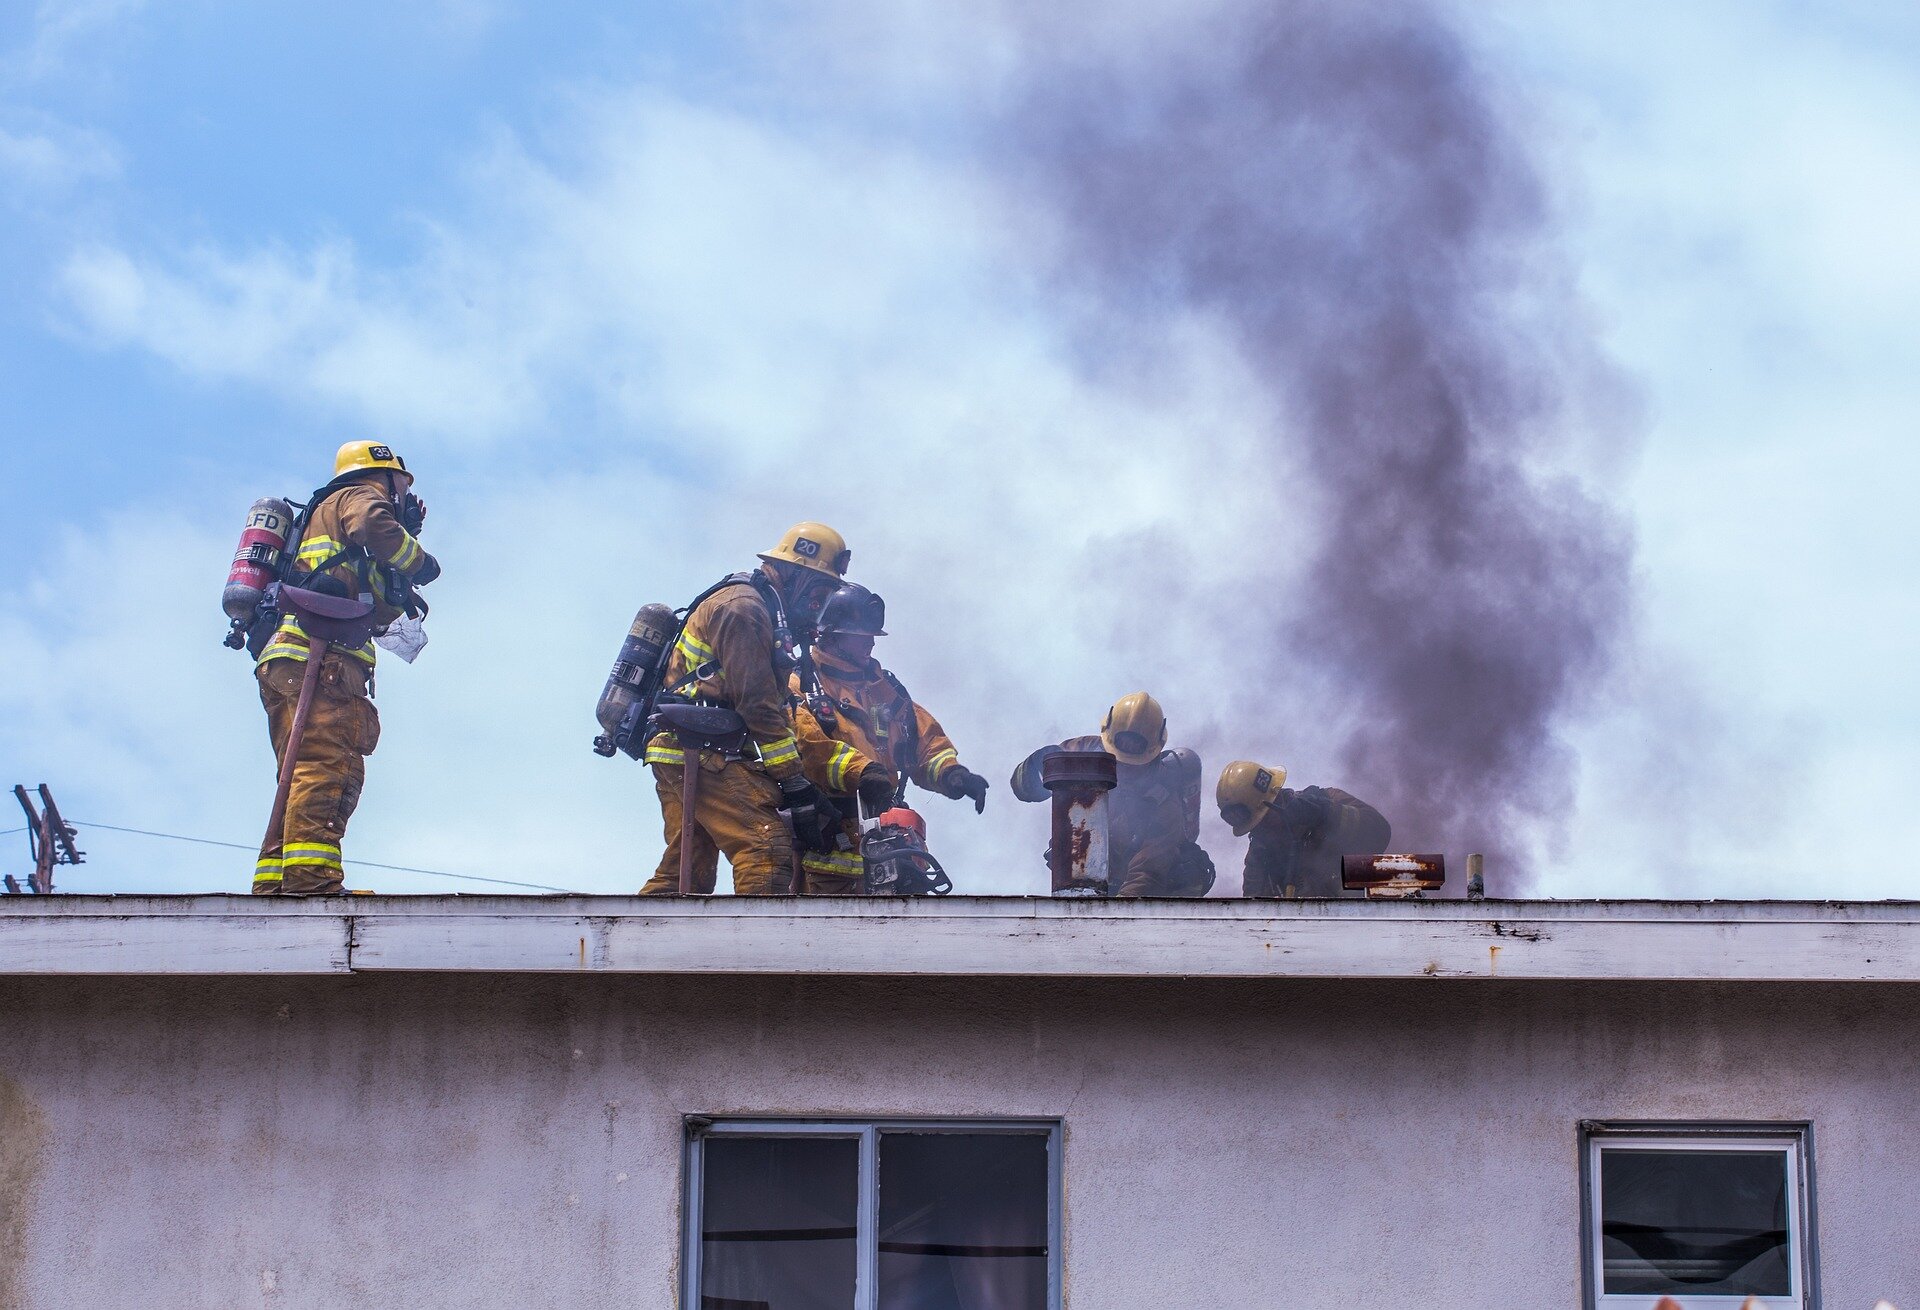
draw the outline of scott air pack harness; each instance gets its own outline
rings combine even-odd
[[[813,681],[813,691],[805,696],[807,707],[830,732],[834,719],[842,714],[863,721],[869,737],[878,736],[885,740],[891,757],[888,761],[897,777],[893,804],[903,807],[910,774],[919,760],[919,724],[911,694],[891,671],[882,667],[879,674],[896,693],[895,706],[905,704],[906,714],[898,716],[906,726],[898,739],[887,737],[883,727],[877,735],[874,729],[881,724],[883,713],[864,709],[848,700],[836,701],[826,694],[816,675]]]
[[[225,644],[234,649],[244,648],[256,661],[282,620],[278,589],[283,583],[333,595],[344,595],[344,586],[329,571],[345,562],[353,567],[362,598],[373,599],[374,563],[369,550],[357,543],[349,543],[308,570],[298,569],[300,551],[314,515],[326,501],[349,486],[364,479],[364,469],[339,476],[312,492],[307,503],[288,501],[297,512],[285,542],[272,565],[272,581],[265,589],[243,637],[238,623]],[[380,599],[388,608],[401,610],[410,618],[423,618],[430,611],[427,603],[404,577],[392,569],[380,569]],[[409,493],[394,509],[409,532],[417,532],[421,525],[417,499]]]
[[[595,753],[610,757],[618,750],[637,760],[644,758],[646,743],[663,729],[655,721],[661,700],[670,698],[693,704],[705,703],[696,695],[685,695],[686,689],[718,672],[714,660],[687,668],[673,684],[666,684],[666,672],[694,611],[709,598],[731,586],[750,585],[767,607],[775,626],[773,654],[775,675],[783,686],[788,672],[799,669],[804,687],[818,684],[809,647],[795,639],[782,599],[770,580],[757,570],[730,574],[702,592],[687,605],[673,611],[672,631],[633,685],[636,694],[611,732],[594,740]]]

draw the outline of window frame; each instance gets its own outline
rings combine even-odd
[[[681,1201],[681,1275],[678,1281],[681,1310],[700,1306],[704,1172],[704,1142],[715,1136],[756,1137],[821,1136],[859,1140],[855,1310],[876,1310],[878,1294],[878,1152],[881,1133],[894,1132],[1045,1136],[1047,1157],[1048,1310],[1063,1310],[1064,1296],[1062,1120],[1054,1119],[1004,1118],[860,1118],[688,1115],[683,1118]]]
[[[1587,1121],[1579,1124],[1581,1266],[1584,1310],[1652,1310],[1660,1295],[1604,1294],[1600,1211],[1601,1153],[1609,1148],[1687,1150],[1783,1150],[1787,1153],[1790,1184],[1788,1202],[1789,1271],[1798,1279],[1798,1291],[1786,1297],[1758,1298],[1766,1310],[1821,1310],[1817,1233],[1813,1130],[1809,1121]],[[1688,1295],[1682,1301],[1690,1310],[1738,1310],[1745,1297]]]

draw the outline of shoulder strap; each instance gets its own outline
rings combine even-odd
[[[742,576],[752,585],[770,612],[774,625],[775,669],[776,679],[782,686],[786,685],[786,670],[781,663],[782,652],[789,652],[801,681],[801,697],[810,697],[822,694],[818,672],[811,652],[811,643],[795,632],[788,618],[784,601],[771,581],[762,572],[754,571]]]
[[[663,679],[673,651],[677,646],[695,610],[708,599],[726,588],[737,585],[753,585],[753,575],[746,573],[733,573],[703,591],[685,606],[674,611],[676,622],[672,636],[662,647],[655,673]],[[673,695],[700,679],[701,671],[706,665],[685,670],[680,679],[669,685],[663,685],[660,695]]]
[[[279,579],[286,582],[290,579],[307,531],[315,514],[326,501],[350,484],[350,475],[335,479],[312,492],[304,505],[294,502],[298,507],[289,538],[291,549],[283,551]],[[354,543],[347,543],[343,548],[306,573],[309,578],[319,575],[354,557],[358,553],[365,554],[364,548]]]
[[[913,698],[898,678],[883,666],[881,675],[905,704],[906,711],[903,717],[906,725],[901,739],[904,747],[905,766],[900,770],[903,774],[919,764],[919,726]]]

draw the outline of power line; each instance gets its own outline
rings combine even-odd
[[[567,894],[578,894],[571,889],[407,866],[401,866],[354,859],[343,859],[342,863],[359,867],[405,872]],[[246,851],[258,851],[256,846],[119,826],[76,819],[69,821],[77,827],[88,827],[117,832]]]

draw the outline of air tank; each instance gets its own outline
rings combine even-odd
[[[295,518],[293,508],[282,498],[264,497],[255,501],[248,512],[245,528],[239,542],[223,592],[223,610],[236,626],[243,627],[251,623],[269,585],[274,581]]]
[[[629,743],[617,740],[633,706],[649,699],[657,688],[656,680],[664,665],[662,657],[680,625],[671,607],[656,603],[644,606],[636,613],[596,706],[596,717],[605,735],[595,741],[596,752],[611,756],[616,745],[624,750]]]

